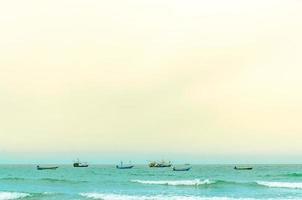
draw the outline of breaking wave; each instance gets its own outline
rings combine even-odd
[[[123,195],[115,194],[92,193],[80,193],[81,196],[86,197],[84,198],[99,200],[97,199],[104,200],[252,200],[254,199],[244,198],[240,198],[240,199],[228,197],[209,197],[189,196],[169,196],[165,195],[145,196]]]
[[[298,189],[302,189],[302,182],[276,182],[262,181],[259,181],[255,182],[259,185],[260,185],[273,188],[285,188]]]
[[[143,184],[158,185],[180,186],[205,186],[209,185],[220,186],[232,185],[234,187],[242,186],[251,187],[259,187],[261,186],[273,188],[281,188],[298,189],[302,189],[302,182],[277,182],[265,181],[245,182],[236,182],[219,180],[211,181],[213,180],[206,179],[204,180],[197,179],[193,180],[160,180],[156,181],[150,180],[131,180],[131,182]]]
[[[11,192],[0,192],[0,200],[8,200],[21,199],[29,196],[31,195],[27,193]]]
[[[192,196],[177,196],[161,195],[147,196],[129,195],[115,194],[95,193],[80,193],[79,195],[88,199],[101,200],[259,200],[260,199],[253,198],[245,198],[225,197],[212,197]],[[265,198],[261,199],[261,197],[260,200],[299,200],[299,198]]]

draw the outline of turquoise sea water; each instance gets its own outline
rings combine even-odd
[[[56,170],[37,171],[34,165],[0,165],[0,200],[20,199],[25,200],[87,200],[92,199],[115,200],[223,200],[244,199],[242,200],[265,199],[302,199],[302,165],[254,165],[253,171],[240,171],[234,170],[232,165],[194,165],[190,172],[175,172],[170,168],[152,168],[142,165],[136,166],[132,169],[128,170],[121,170],[117,169],[112,165],[92,165],[87,168],[74,168],[71,166],[61,166]]]

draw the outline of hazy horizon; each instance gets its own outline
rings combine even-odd
[[[101,161],[115,163],[122,159],[137,161],[160,159],[174,160],[178,162],[205,162],[226,163],[231,162],[300,163],[302,152],[302,103],[302,55],[302,1],[292,0],[243,1],[235,0],[193,1],[169,0],[123,0],[103,1],[89,0],[37,1],[33,0],[23,1],[14,0],[1,3],[0,67],[0,163],[27,162],[68,162],[78,157],[89,162]]]
[[[287,159],[285,155],[278,156],[272,155],[237,155],[229,155],[225,154],[217,155],[204,155],[172,154],[163,154],[159,155],[150,153],[141,155],[133,153],[98,153],[94,152],[88,153],[79,153],[79,154],[67,152],[58,154],[54,153],[43,153],[43,154],[23,152],[24,153],[1,153],[0,164],[70,164],[77,159],[79,159],[84,162],[88,162],[90,164],[117,164],[121,161],[126,163],[130,161],[134,164],[139,165],[145,165],[152,161],[162,161],[160,160],[170,161],[174,164],[183,164],[187,163],[194,164],[302,164],[301,156],[296,154],[287,157]]]

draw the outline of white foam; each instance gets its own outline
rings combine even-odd
[[[131,180],[131,182],[134,182],[144,184],[161,185],[181,186],[195,186],[209,184],[216,183],[213,181],[211,181],[207,179],[203,180],[197,179],[193,179],[195,180],[161,180],[157,181],[147,180]]]
[[[269,187],[285,188],[298,189],[302,189],[302,182],[275,182],[261,181],[257,181],[257,184]]]
[[[93,193],[80,193],[80,195],[87,198],[92,199],[99,200],[97,199],[104,200],[253,200],[255,199],[247,198],[240,198],[222,197],[209,197],[189,196],[165,196],[161,195],[149,196],[143,196],[125,195],[113,194]]]
[[[20,199],[25,197],[30,196],[30,195],[26,193],[10,192],[0,192],[0,200],[9,200]]]

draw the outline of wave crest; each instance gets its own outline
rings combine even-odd
[[[189,196],[165,196],[161,195],[149,196],[139,196],[125,195],[113,194],[93,193],[80,193],[80,195],[86,198],[93,199],[98,200],[96,199],[105,200],[239,200],[239,199],[230,197],[209,197]],[[248,198],[240,198],[240,199],[241,200],[252,200],[254,199]]]
[[[0,192],[0,200],[11,200],[24,198],[29,196],[31,195],[26,193],[12,192]]]
[[[261,181],[257,181],[257,184],[260,185],[268,187],[285,188],[298,189],[302,189],[302,182],[275,182]]]
[[[133,182],[143,184],[159,185],[163,185],[180,186],[191,186],[206,185],[215,183],[215,181],[211,181],[208,179],[203,180],[197,179],[193,179],[195,180],[161,180],[157,181],[147,180],[131,180],[131,182]]]

